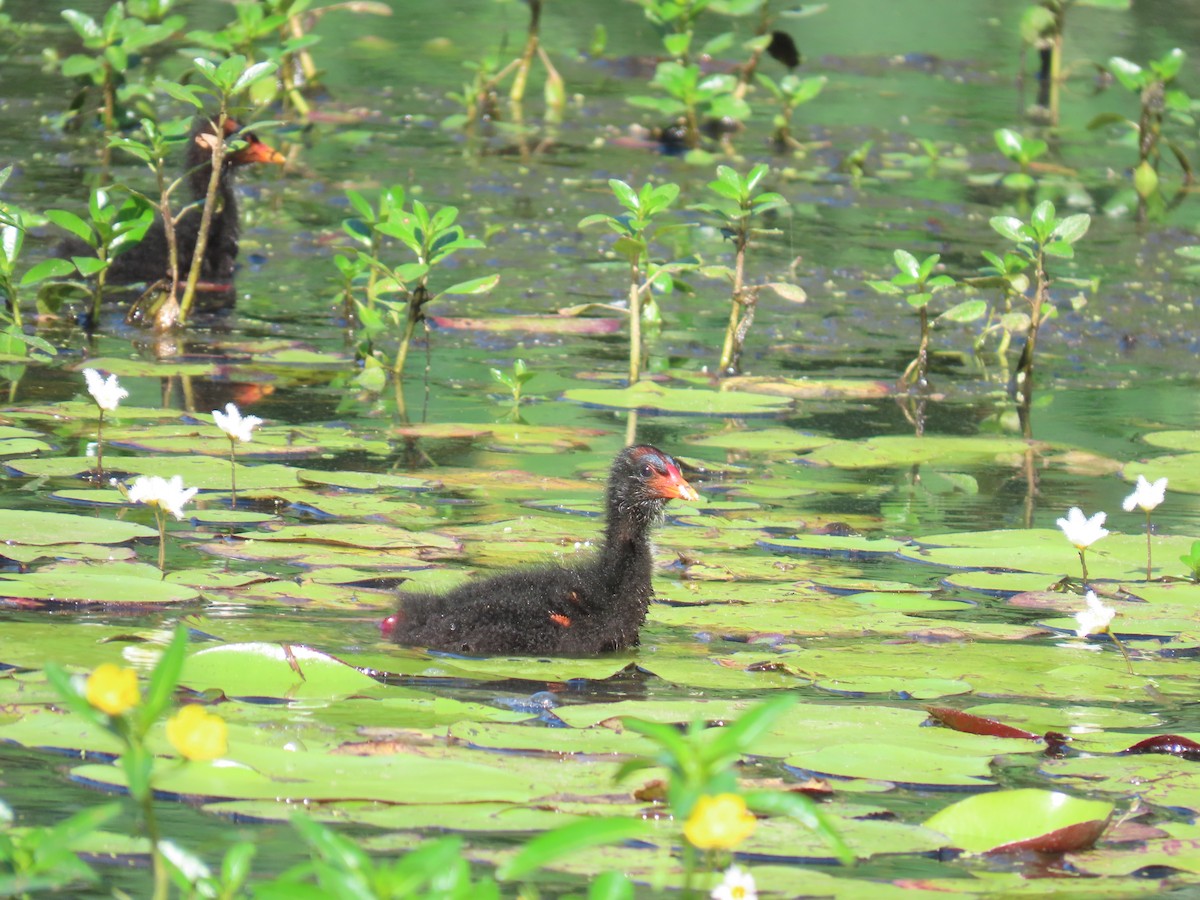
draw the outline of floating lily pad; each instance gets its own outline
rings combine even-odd
[[[326,523],[307,525],[288,525],[271,532],[244,533],[235,536],[244,539],[271,542],[290,542],[313,543],[369,549],[392,549],[425,548],[456,552],[461,548],[459,542],[448,536],[431,532],[418,533],[386,525],[367,523]]]
[[[35,606],[81,606],[100,605],[114,607],[132,607],[186,604],[200,600],[199,592],[187,586],[162,581],[157,569],[149,573],[136,567],[109,565],[105,566],[87,566],[74,570],[40,571],[23,574],[0,574],[0,596],[4,602]]]
[[[966,798],[942,810],[926,821],[926,826],[946,834],[951,846],[974,853],[1014,850],[1040,850],[1046,852],[1077,850],[1091,846],[1104,830],[1114,809],[1114,805],[1105,801],[1076,798],[1064,793],[1031,789],[1022,789],[982,794]]]
[[[430,321],[439,328],[450,330],[471,330],[497,332],[526,331],[549,334],[599,335],[617,333],[625,326],[623,320],[614,318],[593,318],[558,316],[506,315],[483,319],[473,318],[430,317]]]
[[[1193,451],[1200,443],[1200,430],[1172,430],[1166,431],[1153,432],[1143,435],[1142,440],[1151,445],[1168,449],[1184,451]],[[1153,481],[1158,479],[1148,479]]]
[[[880,436],[861,441],[830,441],[808,453],[803,460],[810,465],[829,466],[845,469],[890,468],[935,462],[940,466],[968,463],[993,463],[1007,459],[1019,459],[1034,446],[1021,439],[980,435],[971,437],[927,435],[922,437],[902,436]]]
[[[658,413],[709,416],[754,416],[771,415],[788,407],[789,401],[739,392],[666,387],[649,381],[641,381],[631,388],[617,389],[603,389],[581,388],[566,391],[563,398],[592,407],[614,409],[634,409],[647,414]]]
[[[0,440],[0,457],[23,456],[40,453],[48,452],[53,448],[45,440],[32,438],[11,438]]]
[[[185,662],[181,683],[196,690],[219,689],[229,697],[284,698],[340,697],[378,687],[377,682],[357,669],[329,655],[302,645],[283,645],[272,643],[244,643],[219,646],[191,654]]]
[[[1169,478],[1169,490],[1191,494],[1200,493],[1200,453],[1186,453],[1181,455],[1157,457],[1147,463],[1128,463],[1122,470],[1122,474],[1128,481],[1134,481],[1139,474],[1151,481],[1164,477]]]
[[[892,393],[893,389],[887,382],[843,379],[790,378],[755,376],[736,376],[725,379],[722,383],[722,390],[739,391],[797,399],[871,399],[885,397]]]
[[[46,546],[84,542],[94,544],[117,544],[140,538],[158,538],[157,530],[139,524],[89,516],[16,509],[0,509],[0,532],[6,540],[15,544]]]
[[[436,480],[414,476],[345,471],[299,470],[296,475],[302,484],[330,486],[348,490],[369,492],[388,490],[405,490],[424,491],[440,488],[442,484]]]
[[[105,471],[126,473],[128,481],[139,475],[155,475],[166,478],[180,475],[186,487],[197,487],[203,490],[230,490],[230,464],[227,458],[196,456],[110,456],[105,454]],[[75,477],[95,470],[96,461],[88,457],[54,457],[50,458],[23,458],[6,461],[5,465],[19,475],[54,477]],[[244,465],[239,463],[237,467],[237,483],[239,490],[256,490],[297,486],[297,469],[271,463]]]
[[[763,538],[758,541],[758,545],[769,551],[807,554],[819,556],[844,556],[850,558],[866,558],[879,557],[896,553],[904,546],[905,542],[887,539],[866,538],[853,536],[817,535],[801,535],[794,538]]]
[[[953,568],[974,568],[1045,573],[1058,576],[1079,574],[1078,554],[1058,529],[1006,530],[930,535],[899,551],[901,558]],[[1087,550],[1088,573],[1090,578],[1139,581],[1145,578],[1146,549],[1145,538],[1137,535],[1111,534]],[[1191,542],[1188,538],[1158,534],[1152,538],[1154,556],[1160,560],[1176,558],[1189,550]]]
[[[219,374],[217,363],[210,362],[182,362],[174,360],[152,360],[133,357],[98,357],[88,359],[75,365],[74,370],[81,371],[85,368],[91,368],[118,375],[122,378],[132,377],[201,376],[212,377]]]
[[[728,431],[690,439],[688,443],[697,446],[761,453],[783,452],[794,453],[813,449],[831,441],[831,437],[782,428],[770,429],[745,429]]]

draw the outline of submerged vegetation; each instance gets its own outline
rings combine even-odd
[[[1022,895],[1069,876],[1094,895],[1195,888],[1197,723],[1190,705],[1200,579],[1192,171],[1197,106],[1186,84],[1197,49],[1124,0],[1019,0],[915,30],[886,0],[860,21],[835,5],[796,9],[772,0],[633,0],[606,8],[512,0],[466,14],[445,4],[269,2],[206,7],[163,0],[95,1],[61,13],[21,6],[0,15],[14,131],[0,136],[13,162],[0,169],[0,371],[8,386],[0,433],[7,482],[0,574],[0,894],[90,890],[151,897],[850,896],[890,891]],[[656,597],[638,649],[593,658],[471,657],[392,647],[377,640],[397,586],[438,592],[481,570],[584,551],[602,537],[593,500],[603,461],[644,432],[673,453],[707,500],[675,503],[656,558]],[[1020,95],[1024,49],[1037,52],[1038,98]],[[229,169],[253,160],[284,164],[243,175],[240,209]],[[68,775],[46,764],[47,749],[66,754]]]

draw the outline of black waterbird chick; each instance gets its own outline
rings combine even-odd
[[[259,163],[283,164],[284,156],[257,138],[253,133],[239,131],[239,124],[228,118],[223,125],[226,139],[239,139],[245,142],[241,148],[225,155],[217,191],[217,204],[213,214],[200,272],[200,282],[228,287],[231,282],[239,249],[239,215],[234,183],[234,172],[237,167]],[[176,228],[179,280],[186,280],[192,264],[199,237],[202,210],[212,172],[212,153],[214,125],[207,117],[201,116],[196,119],[186,144],[185,163],[187,197],[184,202],[198,204],[178,221]],[[165,228],[161,217],[156,217],[141,241],[113,259],[106,278],[111,284],[152,283],[169,276],[168,246]]]
[[[397,643],[471,654],[572,655],[617,651],[636,645],[652,594],[652,549],[649,538],[652,528],[661,520],[664,504],[671,499],[694,501],[700,499],[671,457],[650,445],[626,447],[614,460],[608,482],[606,523],[602,548],[587,561],[524,568],[458,587],[445,594],[401,593],[400,609],[380,624],[384,635]]]

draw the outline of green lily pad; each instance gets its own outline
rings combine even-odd
[[[105,454],[105,472],[118,471],[127,474],[129,480],[139,475],[155,475],[166,478],[180,475],[186,487],[197,487],[203,490],[229,490],[231,473],[228,459],[200,456],[110,456]],[[48,458],[21,458],[8,461],[6,465],[19,474],[43,477],[74,477],[93,471],[95,467],[95,460],[87,457],[52,457]],[[297,469],[278,464],[237,465],[237,487],[245,491],[297,486]]]
[[[769,551],[806,554],[820,556],[844,556],[852,559],[859,558],[863,559],[886,556],[899,552],[906,542],[888,539],[867,538],[851,536],[821,535],[801,535],[794,538],[779,538],[769,537],[758,540],[758,545]]]
[[[21,456],[48,452],[53,448],[44,440],[32,438],[10,438],[0,440],[0,457]]]
[[[364,549],[400,549],[427,548],[455,552],[461,549],[460,543],[451,537],[431,532],[417,533],[392,526],[368,523],[325,523],[309,525],[287,525],[275,531],[244,533],[235,536],[248,540],[272,542],[292,542],[326,544]]]
[[[757,376],[736,376],[725,379],[722,383],[723,390],[748,392],[797,399],[872,399],[886,397],[893,392],[893,387],[885,382],[845,379],[789,378]]]
[[[378,687],[375,680],[332,656],[302,645],[283,645],[271,643],[245,643],[225,645],[203,650],[189,656],[185,663],[181,683],[196,690],[215,688],[232,697],[320,698],[344,696]]]
[[[1106,801],[1081,799],[1060,792],[1031,789],[1020,789],[981,794],[964,799],[940,811],[926,821],[925,825],[946,835],[951,845],[971,853],[979,853],[1013,848],[1040,849],[1049,851],[1074,850],[1090,846],[1100,836],[1115,807]]]
[[[23,605],[46,606],[78,606],[101,605],[113,607],[131,607],[184,604],[198,601],[201,595],[193,588],[163,581],[157,569],[127,565],[84,566],[77,569],[61,569],[54,571],[39,571],[23,574],[0,574],[0,598],[9,603],[19,602]]]
[[[138,556],[133,547],[78,543],[46,545],[42,546],[24,546],[14,543],[0,544],[0,558],[7,559],[17,563],[28,564],[44,559],[65,560],[75,560],[89,562],[118,562],[132,560]]]
[[[995,463],[1007,459],[1020,460],[1031,448],[1030,442],[1015,438],[980,436],[968,437],[928,435],[922,437],[900,436],[880,436],[861,441],[831,441],[815,449],[803,458],[809,465],[828,466],[844,469],[891,468],[934,462],[941,466],[969,463]]]
[[[710,416],[747,416],[770,415],[787,408],[790,404],[787,400],[739,392],[666,387],[649,381],[642,381],[630,388],[618,389],[577,388],[564,392],[564,398],[592,407],[615,409],[634,409],[647,414],[659,413]]]
[[[157,530],[139,524],[80,515],[15,509],[0,509],[0,533],[11,543],[38,546],[46,546],[84,542],[95,544],[117,544],[140,538],[158,538]]]
[[[1200,493],[1200,453],[1193,452],[1172,456],[1157,457],[1145,463],[1129,463],[1122,468],[1122,476],[1130,481],[1136,480],[1137,476],[1141,475],[1152,481],[1165,477],[1169,478],[1169,491],[1193,494]]]
[[[1142,436],[1142,440],[1151,445],[1168,449],[1184,451],[1191,451],[1200,444],[1200,430],[1170,430],[1149,433]],[[1158,479],[1148,479],[1153,481]]]
[[[89,359],[76,365],[75,369],[80,372],[84,368],[91,368],[115,374],[123,379],[129,377],[152,377],[159,378],[171,375],[178,376],[213,377],[219,374],[217,363],[185,362],[119,357],[98,357]]]
[[[301,484],[335,487],[355,491],[408,490],[421,491],[437,489],[442,486],[439,481],[420,477],[387,474],[345,471],[299,470],[297,476]]]
[[[688,443],[697,446],[760,453],[795,453],[813,449],[831,441],[830,437],[812,434],[784,428],[772,428],[768,429],[737,429],[689,439]]]

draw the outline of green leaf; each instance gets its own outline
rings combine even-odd
[[[1005,127],[994,131],[994,139],[1001,152],[1010,159],[1017,160],[1022,156],[1024,144],[1022,136],[1013,130]]]
[[[964,323],[978,320],[987,314],[988,302],[978,299],[964,301],[945,311],[937,318],[958,323]]]
[[[865,283],[870,287],[880,294],[891,295],[898,295],[904,293],[903,289],[899,286],[890,281],[872,280]]]
[[[454,284],[440,292],[438,296],[447,295],[468,295],[485,293],[493,289],[499,283],[500,277],[499,273]]]
[[[1109,59],[1108,64],[1109,69],[1125,88],[1135,93],[1140,92],[1145,85],[1146,78],[1141,67],[1129,60],[1114,56]]]
[[[144,701],[139,713],[141,727],[144,733],[158,719],[171,701],[183,667],[188,641],[188,632],[186,627],[178,624],[170,641],[151,674]]]
[[[620,204],[631,211],[635,212],[640,209],[640,204],[637,193],[626,182],[616,179],[609,179],[608,183],[610,187]]]
[[[751,751],[754,746],[780,717],[795,705],[797,698],[794,694],[780,694],[757,705],[741,715],[731,724],[716,730],[716,736],[705,750],[705,757],[711,762],[738,756]]]
[[[70,261],[74,264],[80,275],[86,278],[94,276],[108,267],[109,263],[96,257],[72,257]]]
[[[63,278],[72,275],[75,269],[70,261],[59,258],[50,258],[42,261],[32,267],[25,273],[20,282],[21,286],[33,285],[49,278]]]
[[[1025,242],[1025,237],[1021,230],[1024,224],[1020,219],[1010,216],[997,216],[989,219],[989,224],[992,229],[1007,239],[1017,243]]]
[[[1062,219],[1052,233],[1052,237],[1073,244],[1084,236],[1089,229],[1091,220],[1089,214],[1075,214]]]
[[[833,851],[843,865],[851,865],[855,860],[855,854],[845,842],[836,828],[819,807],[808,797],[800,793],[773,791],[750,791],[743,796],[750,810],[776,816],[787,816],[796,820],[821,837]]]
[[[896,249],[893,255],[895,264],[900,273],[910,278],[914,283],[920,280],[920,264],[912,254],[902,249]]]
[[[1036,205],[1031,214],[1029,223],[1035,230],[1040,238],[1044,238],[1048,233],[1047,229],[1056,223],[1056,211],[1052,201],[1046,200]]]
[[[74,235],[92,247],[97,246],[97,239],[90,225],[77,215],[66,210],[52,209],[46,211],[45,215],[52,223]]]
[[[256,82],[270,75],[276,69],[276,63],[272,61],[264,61],[252,65],[245,69],[236,80],[229,92],[232,96],[240,93]]]
[[[539,835],[526,843],[516,856],[501,864],[496,877],[505,881],[520,879],[561,859],[569,857],[589,848],[635,840],[651,833],[653,824],[645,819],[610,817],[585,819]]]
[[[1180,70],[1186,58],[1186,54],[1181,48],[1174,48],[1161,58],[1151,64],[1160,80],[1165,83],[1174,79]]]
[[[61,11],[62,17],[68,22],[85,43],[102,38],[102,34],[99,24],[91,17],[81,12],[71,9]]]
[[[1062,258],[1074,258],[1074,249],[1070,244],[1064,241],[1052,241],[1043,246],[1043,252],[1047,255]]]

